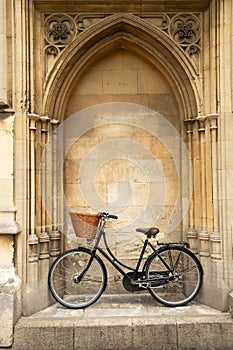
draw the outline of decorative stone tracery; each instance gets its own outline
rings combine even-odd
[[[191,14],[181,14],[174,16],[171,20],[170,26],[169,28],[170,34],[176,42],[177,42],[181,45],[188,45],[194,43],[196,43],[200,38],[200,25],[199,21],[197,17]]]
[[[70,43],[76,34],[76,30],[77,30],[74,20],[69,16],[65,14],[56,15],[52,15],[46,18],[45,23],[45,39],[49,44],[54,45],[58,45],[56,46],[61,47],[65,46]]]
[[[44,15],[44,39],[45,45],[44,49],[45,55],[45,72],[48,73],[52,67],[54,61],[65,47],[73,41],[77,36],[82,34],[86,29],[105,18],[111,16],[111,14],[63,14]],[[182,48],[186,53],[198,70],[199,68],[200,55],[201,47],[200,37],[201,29],[201,24],[198,13],[194,14],[188,13],[169,13],[141,14],[133,13],[131,16],[140,18],[146,21],[168,35],[173,40],[175,44]]]

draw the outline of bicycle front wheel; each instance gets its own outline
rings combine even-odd
[[[68,308],[77,309],[85,308],[91,305],[97,301],[105,289],[107,284],[107,274],[105,266],[100,258],[96,254],[93,258],[91,250],[80,247],[80,248],[65,252],[58,257],[53,263],[50,269],[48,278],[49,288],[54,298],[62,305]],[[88,266],[91,260],[93,259],[89,267]]]
[[[146,278],[152,280],[148,290],[153,297],[159,302],[167,306],[175,307],[178,306],[184,306],[196,297],[201,287],[203,278],[203,272],[201,264],[195,255],[187,249],[180,247],[176,247],[164,247],[158,250],[159,256],[156,254],[151,255],[148,259],[146,267]]]

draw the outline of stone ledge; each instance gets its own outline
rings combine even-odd
[[[0,234],[8,234],[13,235],[17,234],[21,232],[21,226],[16,221],[14,222],[1,222],[0,220]]]
[[[9,107],[9,106],[6,101],[0,100],[0,119],[3,119],[8,117],[14,114],[15,113],[13,109]]]
[[[15,220],[16,209],[14,208],[7,208],[1,209],[0,207],[0,235],[3,234],[8,234],[13,235],[17,234],[21,232],[21,227],[19,223]]]
[[[232,350],[233,321],[229,313],[224,313],[206,306],[195,303],[179,308],[168,308],[155,304],[152,299],[135,296],[135,300],[121,295],[117,297],[107,296],[91,307],[84,310],[72,310],[66,309],[56,304],[29,317],[22,317],[15,327],[14,344],[12,350],[84,350],[161,350],[191,350],[195,349],[202,350]]]
[[[91,350],[150,350],[154,349],[159,350],[185,350],[193,349],[204,350],[232,350],[232,340],[233,324],[232,320],[226,317],[220,318],[203,317],[191,319],[184,319],[157,317],[121,317],[103,318],[96,316],[96,318],[84,319],[61,319],[48,320],[34,319],[30,321],[24,319],[19,322],[15,328],[15,338],[13,350],[84,350],[82,349]]]

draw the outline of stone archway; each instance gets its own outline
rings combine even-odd
[[[105,19],[83,33],[82,42],[79,38],[73,42],[62,55],[61,61],[54,65],[48,77],[47,86],[48,93],[45,94],[44,113],[54,116],[62,121],[71,114],[85,107],[104,102],[115,101],[135,102],[152,108],[166,116],[183,136],[184,128],[183,120],[189,120],[197,115],[197,95],[196,86],[192,84],[191,75],[195,73],[194,65],[186,59],[184,61],[184,53],[178,45],[174,46],[174,42],[156,28],[151,28],[148,23],[134,16],[124,14]],[[105,64],[106,56],[118,64],[127,56],[136,59],[138,64],[144,67],[144,71],[137,68],[131,69],[132,86],[129,85],[130,79],[125,76],[126,71],[123,67],[119,70],[124,76],[121,86],[116,94],[112,91],[111,100],[106,90],[114,89],[119,82],[113,73],[104,92],[95,94],[93,90],[98,89],[104,85],[104,80],[94,75],[101,70],[106,73]],[[67,199],[74,203],[74,196],[79,199],[81,194],[73,189],[78,187],[76,182],[77,178],[75,173],[78,167],[78,162],[68,156],[65,163],[65,179],[70,178],[65,182]],[[176,185],[177,177],[172,165],[166,169],[170,175],[168,186],[172,194],[173,199],[167,202],[168,212],[163,216],[164,221],[169,220],[171,209],[176,200],[177,190]],[[147,139],[146,143],[155,143],[154,138],[150,138],[141,132],[139,139]],[[88,208],[79,200],[73,207],[86,210]],[[92,89],[91,93],[102,97],[95,101],[92,96],[88,103],[88,92]],[[174,234],[174,238],[178,239],[182,237],[180,225]],[[163,155],[160,162],[169,164],[169,154]],[[85,135],[84,140],[89,137],[89,145],[94,138],[92,129],[91,136]],[[168,98],[163,107],[161,103],[163,93]],[[161,99],[153,100],[153,94],[156,90]],[[133,92],[131,97],[125,97],[131,88]],[[128,130],[128,137],[133,137],[133,130]],[[159,80],[159,88],[154,84],[153,79]],[[123,162],[117,165],[124,172]],[[111,197],[109,193],[104,192],[100,195]],[[96,86],[91,88],[91,81],[95,81]],[[83,148],[82,140],[79,140],[79,147]],[[98,187],[106,186],[103,180]],[[102,63],[102,68],[95,68]],[[80,89],[80,93],[75,92],[75,89]],[[78,101],[78,105],[75,106],[74,100]],[[147,95],[148,101],[142,99]],[[123,127],[120,132],[126,133]],[[165,152],[160,145],[161,153]],[[85,103],[81,102],[83,95]],[[144,186],[141,181],[138,186]],[[169,107],[174,110],[168,112]],[[117,60],[117,55],[122,58]],[[77,150],[78,143],[74,146]],[[71,168],[75,169],[72,174]],[[90,78],[88,84],[88,74]],[[114,78],[116,83],[114,88]],[[101,131],[97,130],[97,134]]]
[[[63,205],[58,205],[59,190],[63,187],[62,179],[59,180],[57,165],[63,167],[58,162],[58,150],[63,148],[62,139],[57,143],[57,137],[53,137],[54,143],[45,163],[48,169],[52,169],[53,182],[48,181],[45,187],[41,189],[38,174],[45,176],[47,170],[41,173],[35,160],[40,159],[42,150],[48,139],[49,132],[53,131],[55,136],[57,124],[62,123],[71,111],[68,106],[71,101],[71,96],[79,81],[84,81],[95,65],[102,61],[105,56],[114,57],[117,51],[137,59],[150,67],[148,78],[151,72],[163,82],[159,88],[166,87],[175,111],[173,115],[166,115],[172,121],[183,139],[187,136],[184,121],[188,122],[188,128],[192,126],[198,111],[202,106],[200,88],[198,81],[198,64],[193,59],[188,49],[198,54],[199,50],[197,44],[183,46],[165,31],[144,18],[130,14],[118,14],[105,17],[85,29],[82,34],[74,38],[60,53],[51,64],[44,82],[43,106],[40,110],[42,115],[39,122],[37,116],[30,116],[30,125],[31,135],[32,161],[35,165],[35,184],[32,183],[32,194],[36,189],[38,198],[42,194],[51,207],[54,208],[52,215],[47,215],[42,202],[36,201],[36,208],[37,218],[31,231],[37,234],[29,236],[29,255],[28,280],[33,279],[38,273],[44,276],[41,295],[45,296],[40,305],[45,305],[49,302],[46,285],[49,261],[54,259],[64,247],[60,239],[59,225],[64,221]],[[198,244],[206,255],[206,239],[203,234],[203,240],[200,245],[197,237],[196,228],[190,233],[190,238],[194,243],[194,251]],[[183,231],[186,235],[188,226],[195,226],[192,207],[189,215],[187,215]],[[199,142],[192,144],[191,137],[192,131],[188,129],[188,146],[191,155],[195,153],[193,147],[199,152]],[[42,146],[33,160],[33,143],[38,136]],[[137,100],[139,104],[158,110],[158,100],[153,106]],[[194,168],[195,176],[200,176],[200,163]],[[121,101],[132,102],[132,100],[117,96],[114,101]],[[187,14],[181,15],[181,19],[185,22],[189,18]],[[200,182],[195,190],[196,194],[200,195]],[[37,257],[38,242],[40,247],[39,264]],[[35,284],[32,280],[31,285],[38,286],[38,281],[35,277]],[[134,97],[139,95],[140,90],[134,92]],[[141,138],[148,138],[146,134],[141,133]],[[162,108],[159,112],[166,113],[166,109]],[[199,133],[197,122],[194,129]],[[124,171],[123,163],[118,167]],[[33,211],[34,207],[32,195],[31,201]],[[199,23],[197,17],[189,16],[194,19]],[[148,88],[152,87],[154,83],[150,82]],[[128,135],[132,135],[132,130],[128,130]],[[103,98],[100,102],[109,102]],[[191,176],[185,175],[192,182]],[[200,215],[197,207],[196,216]],[[39,125],[35,132],[35,124]],[[168,154],[164,162],[168,161]],[[26,299],[30,301],[25,292]],[[172,172],[171,178],[176,173]],[[79,107],[73,111],[78,111]],[[49,244],[51,249],[49,254]],[[151,94],[147,91],[148,96]]]
[[[74,77],[81,76],[86,69],[105,54],[121,47],[133,52],[137,55],[144,57],[153,64],[156,62],[160,62],[160,69],[164,70],[172,85],[180,106],[182,106],[180,113],[183,113],[183,119],[188,119],[196,116],[198,108],[197,106],[201,104],[197,81],[193,80],[198,71],[192,61],[188,59],[182,48],[169,37],[159,29],[146,21],[136,16],[129,14],[118,14],[107,17],[88,28],[82,33],[82,37],[77,37],[67,48],[56,62],[50,72],[47,79],[43,105],[43,114],[50,115],[63,119],[67,96],[73,81]]]
[[[162,87],[161,83],[169,87],[170,95],[173,102],[168,104],[173,107],[174,111],[170,113],[170,117],[182,136],[185,134],[183,120],[191,120],[197,115],[198,105],[200,104],[199,95],[196,82],[192,81],[197,69],[194,63],[188,59],[182,47],[168,36],[162,30],[141,18],[130,14],[119,14],[105,17],[105,18],[91,26],[82,32],[82,36],[78,37],[70,43],[55,63],[48,75],[44,98],[44,113],[62,122],[71,112],[77,112],[81,107],[81,96],[77,96],[79,102],[79,106],[73,109],[68,106],[73,104],[70,97],[76,87],[78,81],[85,79],[86,76],[92,74],[91,82],[94,74],[93,66],[106,56],[110,56],[119,50],[139,59],[146,64],[151,67],[151,72],[156,71],[157,76],[160,80],[160,87],[157,87],[157,93],[162,91]],[[168,114],[166,109],[160,108],[158,102],[144,102],[134,98],[138,103],[159,111],[163,114]],[[111,101],[107,98],[107,93],[103,91],[104,98],[94,101],[92,97],[92,104]],[[119,96],[119,90],[117,96],[112,101],[122,101],[133,102],[133,99],[127,98]],[[136,83],[133,95],[142,97],[144,95]],[[149,73],[146,79],[149,79],[150,71],[144,72],[137,70],[137,74],[141,74],[142,81],[146,81],[145,76]],[[153,93],[148,92],[154,84],[151,79],[148,85],[147,97],[151,98]],[[104,84],[103,80],[97,77],[93,80],[97,81],[96,89],[99,89],[98,82],[98,78],[100,84]],[[85,90],[81,87],[81,95],[85,94]],[[131,88],[126,86],[124,92]],[[87,101],[87,96],[84,97],[85,101]],[[87,107],[88,103],[82,106]]]

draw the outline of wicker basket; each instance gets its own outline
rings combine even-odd
[[[93,240],[96,234],[97,230],[97,229],[101,215],[100,213],[98,214],[75,213],[70,212],[70,214],[74,230],[77,237],[85,238],[88,239]]]

